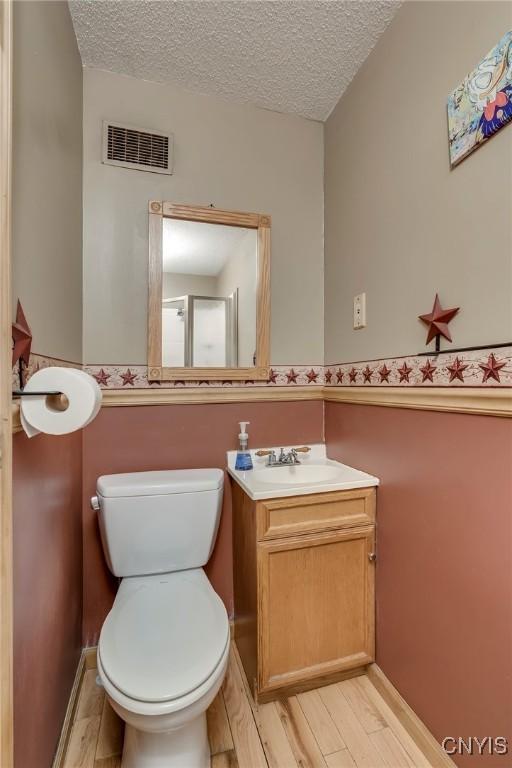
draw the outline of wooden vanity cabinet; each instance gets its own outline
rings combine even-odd
[[[269,700],[285,690],[298,690],[325,684],[341,677],[350,670],[357,670],[374,661],[374,601],[375,489],[371,488],[253,502],[237,484],[233,482],[233,510],[235,642],[250,685],[256,700]]]

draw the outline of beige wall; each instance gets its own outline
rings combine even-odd
[[[162,298],[166,299],[190,294],[212,296],[216,295],[217,287],[217,278],[210,276],[187,274],[172,273],[164,272],[163,277]]]
[[[447,96],[512,25],[511,2],[408,2],[402,7],[326,123],[325,140],[325,345],[327,362],[371,359],[385,356],[413,354],[425,350],[425,329],[416,316],[430,311],[436,290],[445,306],[461,306],[461,311],[451,324],[455,347],[511,341],[512,333],[511,263],[512,255],[512,125],[505,128],[452,171],[449,167],[446,104]],[[368,328],[352,331],[352,296],[364,290],[367,294]]]
[[[33,334],[33,352],[77,362],[82,358],[82,68],[67,2],[14,2],[14,72],[13,165],[13,312],[20,297]]]
[[[322,363],[323,357],[323,126],[316,122],[186,92],[175,87],[135,79],[102,71],[84,70],[84,358],[87,363],[145,364],[146,360],[147,263],[147,201],[153,198],[271,214],[272,218],[272,312],[271,359],[274,364]],[[169,130],[175,135],[175,171],[172,177],[101,165],[101,123],[104,118],[148,128]]]

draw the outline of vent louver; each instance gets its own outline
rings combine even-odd
[[[172,174],[172,161],[173,135],[158,131],[141,129],[108,121],[103,123],[103,163],[152,172],[168,174]]]

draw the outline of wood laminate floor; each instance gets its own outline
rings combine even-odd
[[[225,681],[221,690],[207,713],[209,737],[212,757],[211,768],[431,768],[430,764],[367,677],[362,676],[258,706],[253,704],[236,652],[232,651]],[[102,688],[96,684],[97,669],[87,669],[84,677],[63,768],[120,768],[124,726],[111,708]]]

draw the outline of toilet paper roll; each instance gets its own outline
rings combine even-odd
[[[72,368],[50,367],[38,371],[31,377],[25,387],[24,391],[61,391],[66,398],[58,398],[44,395],[21,398],[21,423],[27,435],[31,437],[42,432],[55,435],[66,434],[84,427],[95,418],[101,406],[102,395],[100,387],[94,378],[85,372]]]

